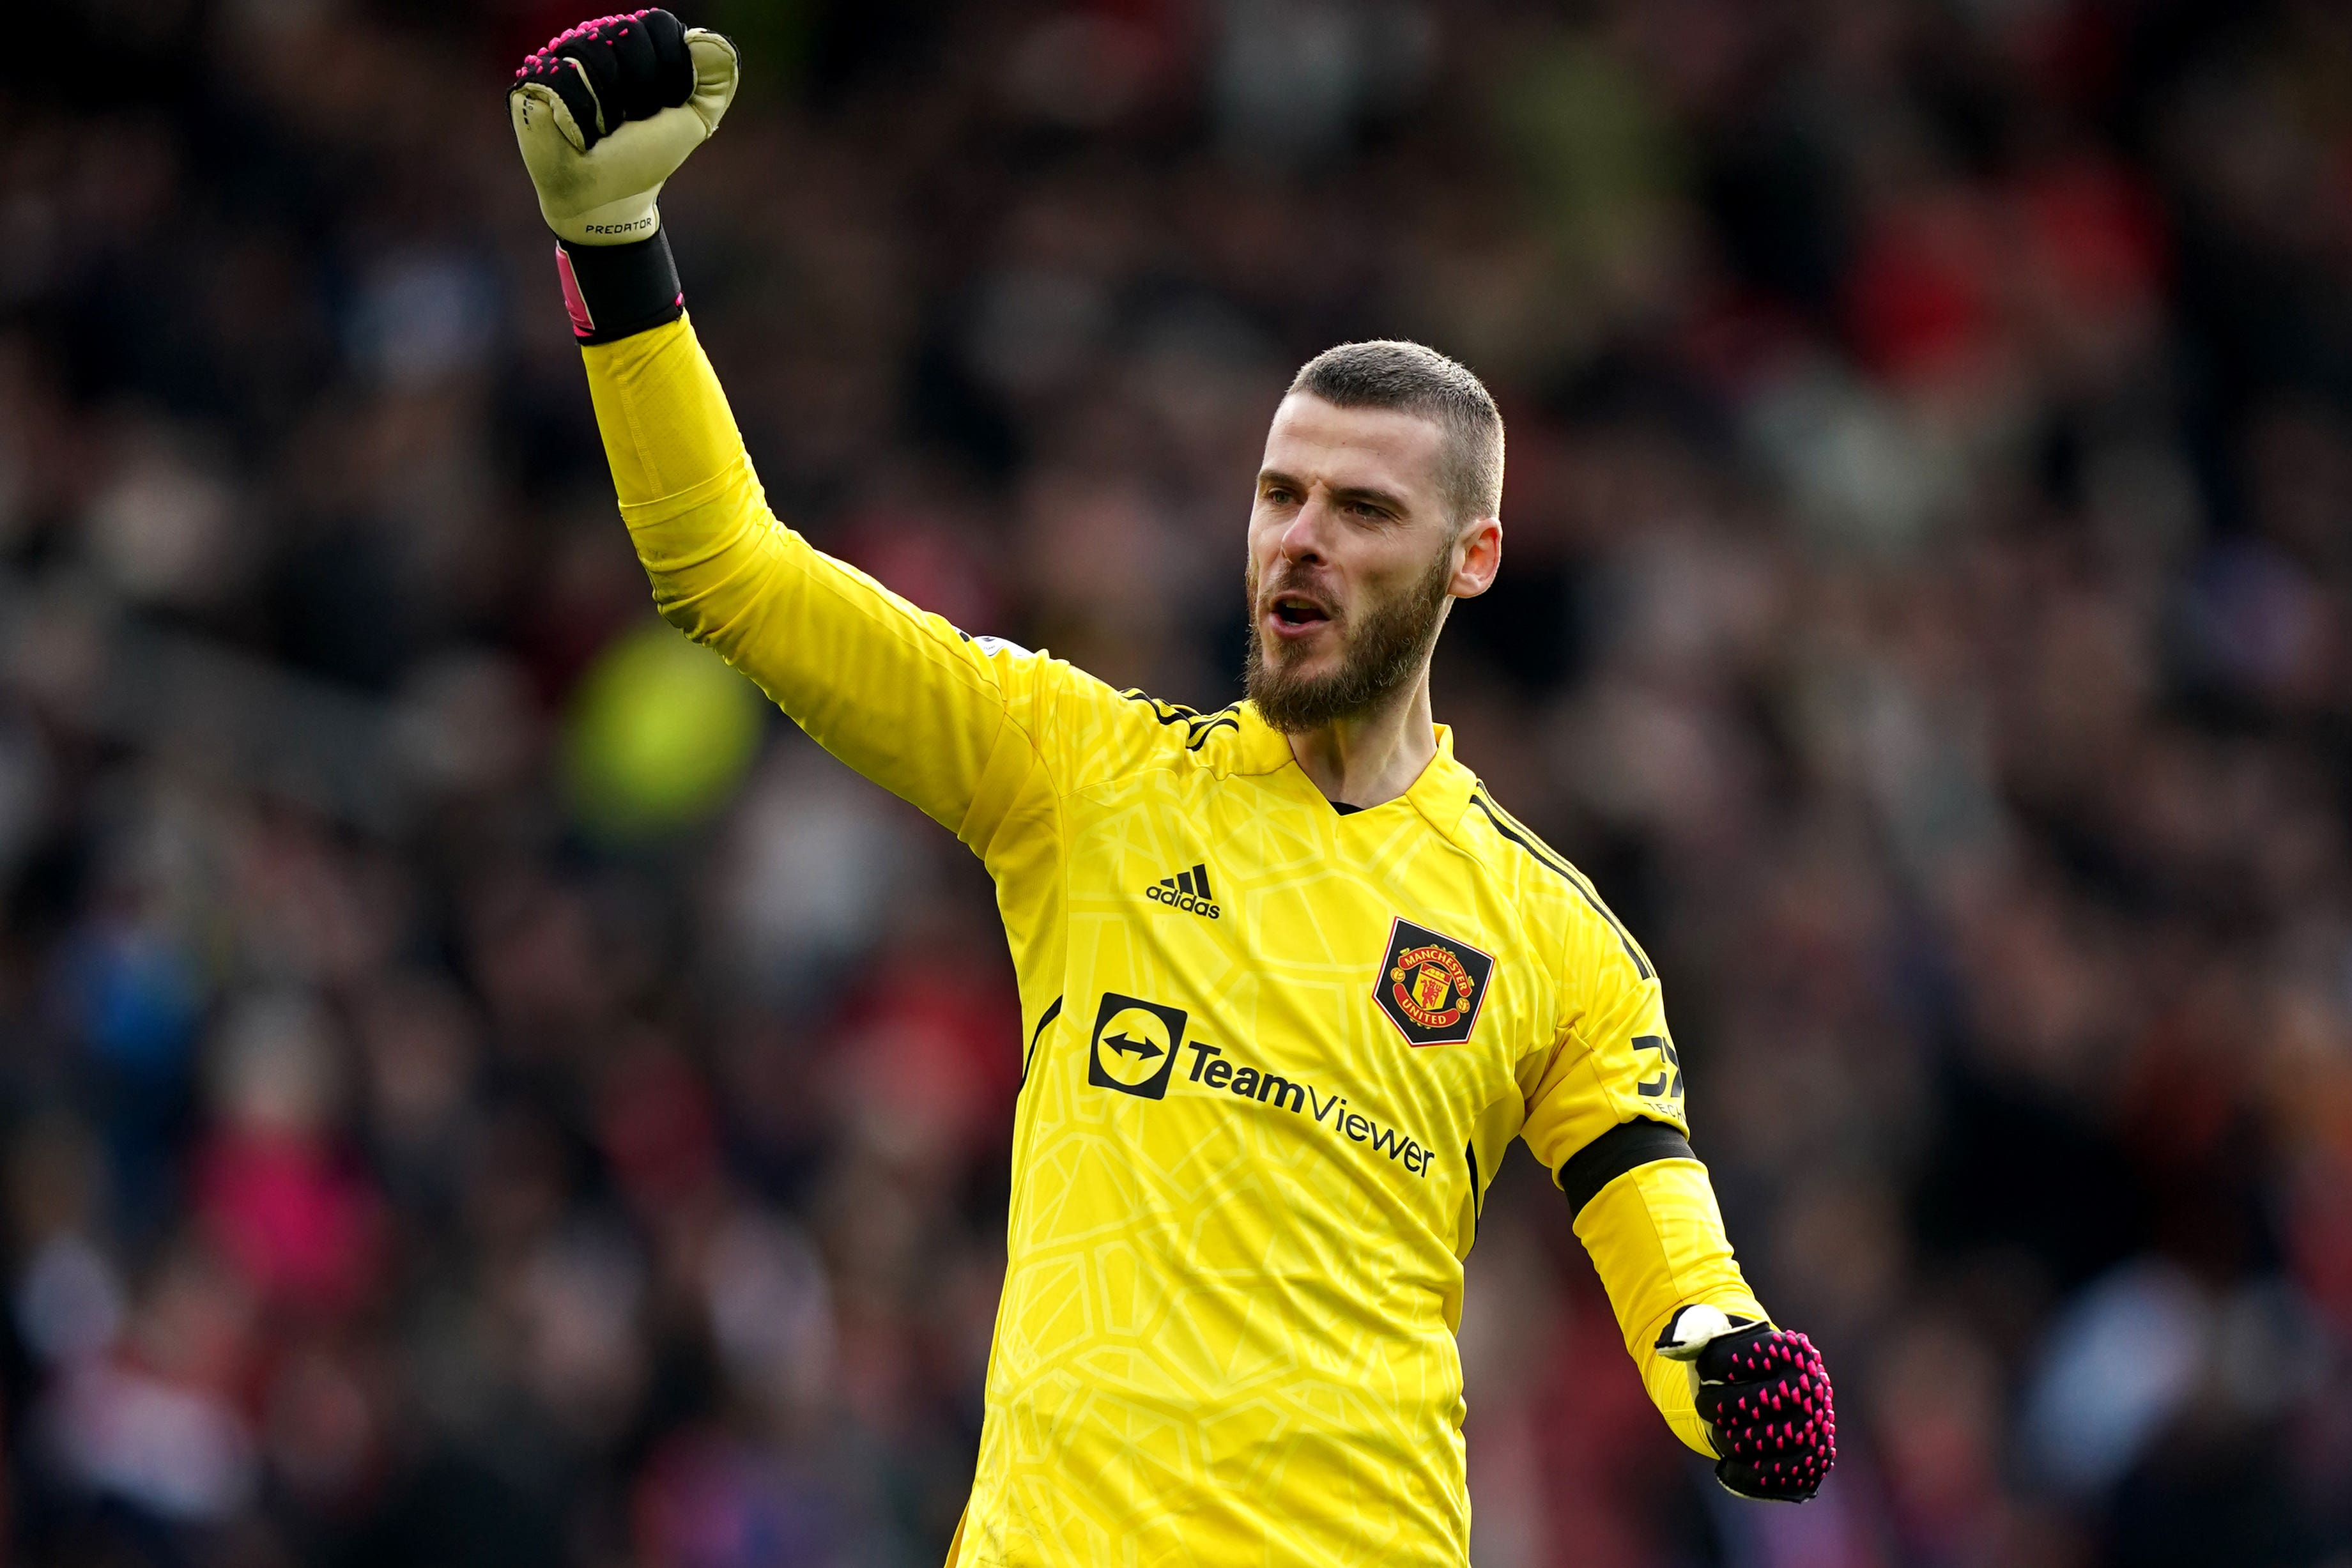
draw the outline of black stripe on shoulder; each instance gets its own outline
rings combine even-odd
[[[1612,1128],[1562,1163],[1559,1174],[1559,1186],[1567,1196],[1573,1214],[1579,1214],[1612,1180],[1639,1166],[1664,1160],[1696,1158],[1685,1138],[1670,1125],[1637,1119]]]
[[[1129,689],[1119,694],[1127,700],[1143,704],[1150,709],[1156,720],[1163,725],[1191,724],[1199,718],[1198,710],[1183,705],[1166,702],[1152,697],[1139,689]]]
[[[1475,792],[1469,800],[1484,813],[1498,834],[1525,850],[1542,866],[1561,877],[1610,927],[1642,979],[1654,979],[1654,972],[1630,933],[1585,881],[1531,834],[1524,831],[1506,814],[1500,814]]]
[[[1058,995],[1044,1013],[1034,1029],[1022,1065],[1021,1085],[1024,1086],[1034,1060],[1034,1057],[1045,1028],[1059,1016],[1063,1007],[1064,998]]]
[[[1222,729],[1239,730],[1238,718],[1226,714],[1221,714],[1203,722],[1196,722],[1191,730],[1186,747],[1187,751],[1198,751],[1212,733]]]
[[[1566,858],[1552,848],[1516,816],[1493,801],[1474,794],[1473,801],[1479,805],[1497,828],[1556,872],[1572,881],[1581,882]]]
[[[1590,902],[1593,903],[1621,934],[1630,940],[1630,935],[1600,897],[1595,885],[1565,857],[1544,841],[1521,820],[1492,800],[1483,802],[1499,827],[1507,827],[1532,854],[1573,883]]]
[[[1581,894],[1610,923],[1645,977],[1654,972],[1643,949],[1601,896],[1592,880],[1506,810],[1495,805],[1502,819],[1516,828],[1536,855],[1546,859],[1576,886]]]

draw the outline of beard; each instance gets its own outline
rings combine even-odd
[[[1250,629],[1245,668],[1245,695],[1270,726],[1283,733],[1298,733],[1368,714],[1386,705],[1419,677],[1437,637],[1449,602],[1447,586],[1453,573],[1452,550],[1439,549],[1427,573],[1416,583],[1365,608],[1359,624],[1335,619],[1332,626],[1341,637],[1339,667],[1321,677],[1306,676],[1290,668],[1301,656],[1268,647],[1262,625],[1260,584],[1254,561],[1244,577]]]

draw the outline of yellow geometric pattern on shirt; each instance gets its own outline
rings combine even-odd
[[[1503,837],[1508,823],[1443,744],[1438,761],[1402,800],[1341,816],[1291,764],[1286,744],[1244,709],[1205,719],[1109,692],[1064,665],[1001,647],[985,652],[1011,688],[1049,686],[1059,736],[1035,784],[1053,794],[1055,852],[1002,884],[1030,1019],[1062,1007],[1036,1037],[1019,1108],[1006,1284],[989,1377],[988,1411],[961,1558],[973,1563],[1462,1563],[1468,1537],[1460,1369],[1453,1337],[1481,1180],[1538,1103],[1538,1153],[1552,1164],[1630,1114],[1676,1116],[1678,1105],[1638,1094],[1648,1067],[1629,1041],[1664,1033],[1647,967],[1570,879]],[[1412,1047],[1375,1004],[1399,916],[1496,959],[1468,1043]],[[1155,881],[1195,863],[1210,868],[1219,916],[1212,920],[1144,898]],[[1286,1086],[1270,1099],[1233,1090],[1244,1071]],[[1127,997],[1182,1011],[1179,1035]],[[1142,1083],[1165,1069],[1160,1098],[1110,1088]],[[1059,931],[1026,960],[1020,931]],[[1614,1031],[1596,1053],[1585,1029]]]
[[[1246,707],[1202,716],[1116,692],[1059,660],[962,633],[806,545],[769,511],[708,364],[683,321],[587,353],[592,392],[632,537],[666,616],[741,668],[821,744],[955,830],[992,872],[1033,1042],[1018,1103],[1004,1289],[991,1359],[981,1456],[955,1561],[981,1564],[1462,1564],[1469,1537],[1460,1368],[1453,1336],[1482,1186],[1517,1135],[1552,1170],[1609,1128],[1640,1116],[1682,1126],[1678,1081],[1657,1070],[1666,1029],[1651,966],[1582,880],[1496,805],[1437,731],[1438,756],[1402,798],[1339,815],[1293,763],[1286,742]],[[1640,1281],[1622,1300],[1652,1314],[1697,1273],[1746,1300],[1708,1201],[1658,1232],[1644,1205],[1590,1205],[1580,1231],[1604,1268]],[[1414,1047],[1375,1001],[1399,919],[1493,958],[1467,1042]],[[1165,878],[1198,865],[1210,873],[1215,918],[1144,896]],[[1094,1070],[1107,1032],[1118,1060]]]

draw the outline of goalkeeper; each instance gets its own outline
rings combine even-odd
[[[1209,714],[1115,690],[1065,663],[928,616],[784,529],[767,506],[717,380],[693,333],[655,202],[666,179],[719,123],[737,83],[733,47],[656,9],[583,24],[526,60],[509,96],[513,123],[546,220],[625,519],[665,617],[740,668],[826,749],[952,829],[993,876],[1024,1012],[1004,1278],[975,1479],[951,1563],[1464,1563],[1470,1531],[1455,1325],[1486,1184],[1515,1136],[1556,1174],[1652,1397],[1673,1429],[1744,1497],[1810,1498],[1835,1458],[1830,1384],[1810,1342],[1772,1326],[1733,1261],[1706,1174],[1685,1139],[1684,1080],[1651,962],[1581,875],[1505,811],[1432,721],[1426,671],[1452,600],[1485,592],[1500,564],[1503,426],[1485,387],[1461,365],[1412,343],[1349,343],[1308,362],[1276,410],[1245,530],[1249,700]]]

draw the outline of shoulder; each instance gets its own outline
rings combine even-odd
[[[1500,805],[1481,780],[1473,784],[1460,830],[1472,852],[1508,882],[1515,898],[1529,914],[1542,913],[1541,924],[1560,931],[1564,952],[1592,943],[1621,957],[1640,982],[1654,980],[1654,970],[1643,949],[1585,874]]]
[[[1244,721],[1239,705],[1206,711],[1156,698],[1139,689],[1119,690],[1068,662],[984,637],[991,661],[1017,675],[1028,696],[1015,706],[1039,747],[1053,762],[1064,794],[1156,770],[1211,769],[1220,773],[1234,771],[1233,757]]]
[[[1160,731],[1157,738],[1169,748],[1201,752],[1219,732],[1237,731],[1240,723],[1238,704],[1207,711],[1155,698],[1136,688],[1118,692],[1118,697],[1129,706],[1129,716],[1139,724],[1147,717]]]
[[[1292,759],[1287,742],[1265,723],[1246,701],[1206,710],[1160,700],[1132,689],[1118,695],[1129,709],[1129,722],[1149,731],[1138,764],[1198,768],[1219,778],[1270,773],[1288,765]]]
[[[1106,760],[1163,749],[1181,749],[1196,729],[1216,716],[1156,700],[1137,689],[1117,690],[1093,674],[1044,649],[1033,650],[1006,638],[951,628],[971,654],[992,671],[1021,720],[1037,731],[1040,741],[1056,735],[1073,752]]]

